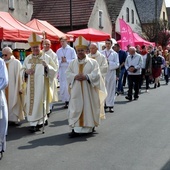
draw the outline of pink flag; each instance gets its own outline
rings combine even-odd
[[[123,19],[119,19],[120,26],[121,40],[121,47],[123,50],[127,50],[127,45],[135,46],[134,45],[134,39],[133,32],[131,28]]]

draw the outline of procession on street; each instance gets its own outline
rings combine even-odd
[[[169,87],[170,71],[170,28],[168,25],[168,12],[166,10],[165,0],[161,0],[161,5],[156,1],[155,8],[159,9],[153,14],[157,16],[148,15],[144,20],[145,12],[141,12],[138,0],[118,2],[107,1],[103,0],[100,2],[95,0],[89,1],[77,2],[78,6],[72,6],[73,1],[70,1],[70,20],[68,24],[68,5],[64,2],[60,4],[56,2],[54,4],[55,10],[44,1],[26,1],[26,7],[24,14],[31,16],[26,24],[14,18],[12,12],[16,12],[14,4],[8,3],[10,12],[0,11],[0,116],[0,160],[4,161],[5,153],[8,149],[8,138],[10,138],[10,129],[15,130],[22,130],[27,134],[32,135],[32,138],[42,138],[43,134],[50,133],[48,127],[52,127],[51,122],[54,118],[53,114],[63,111],[62,119],[67,120],[67,124],[68,130],[64,130],[68,140],[80,141],[85,136],[100,134],[100,129],[106,121],[116,118],[114,116],[119,113],[118,104],[123,109],[129,105],[129,110],[136,113],[137,104],[142,106],[141,99],[144,95],[151,96],[161,90]],[[160,19],[160,23],[153,23],[154,35],[143,30],[152,30],[145,22],[148,16],[155,22]],[[107,137],[101,145],[106,144],[110,134],[103,134]],[[30,11],[26,12],[26,9],[32,9],[32,15]],[[59,115],[55,114],[55,122]],[[41,19],[46,17],[49,22]],[[56,10],[60,15],[55,16]],[[159,11],[163,10],[159,18]],[[110,123],[109,126],[116,128]],[[115,8],[119,5],[121,9]],[[113,14],[114,9],[117,15]],[[154,102],[154,98],[149,101]],[[40,146],[37,141],[36,146]],[[126,129],[123,133],[126,135]],[[45,9],[47,4],[48,10]],[[14,132],[12,135],[17,136]],[[156,28],[159,24],[160,28]],[[131,132],[134,130],[132,126]],[[99,155],[95,154],[95,158]],[[62,31],[56,28],[59,27]],[[45,13],[47,10],[49,14]],[[145,112],[146,108],[142,110]]]

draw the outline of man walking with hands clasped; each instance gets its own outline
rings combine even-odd
[[[134,100],[137,100],[139,97],[139,89],[141,74],[143,59],[142,61],[142,56],[140,54],[136,53],[136,51],[135,47],[130,47],[129,50],[129,54],[126,59],[125,63],[125,67],[128,73],[128,94],[125,98],[130,101],[132,100],[133,88],[134,86]]]

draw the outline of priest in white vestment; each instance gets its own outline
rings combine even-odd
[[[13,50],[9,47],[4,47],[2,50],[3,58],[6,64],[8,72],[9,82],[8,86],[5,90],[6,97],[8,106],[8,117],[9,125],[19,125],[19,123],[20,121],[25,119],[25,118],[22,106],[22,81],[20,71],[22,67],[21,62],[13,56],[12,51]]]
[[[47,55],[40,51],[41,38],[37,35],[34,33],[32,33],[28,40],[29,43],[31,47],[32,53],[25,58],[23,65],[22,71],[24,80],[26,83],[25,101],[24,106],[24,110],[27,116],[27,120],[29,121],[31,127],[29,131],[34,132],[39,131],[40,126],[41,128],[43,123],[47,124],[47,113],[49,113],[49,103],[52,102],[53,97],[53,93],[51,85],[53,85],[53,82],[57,72],[57,69],[55,64],[51,58]]]
[[[56,66],[57,71],[59,67],[59,65],[58,58],[56,54],[51,48],[51,41],[49,39],[45,39],[43,43],[43,50],[42,50],[45,54],[49,55],[54,62]],[[57,85],[58,87],[57,76],[57,72],[56,75],[54,79],[53,90],[52,88],[53,92],[53,97],[52,102],[55,102],[58,101],[58,92]],[[52,109],[52,103],[50,105],[50,113]]]
[[[6,149],[6,139],[8,123],[8,111],[5,95],[4,91],[8,84],[8,74],[5,63],[0,57],[0,160],[2,159],[3,155],[3,153]]]
[[[98,62],[101,73],[103,78],[105,79],[106,73],[107,73],[108,65],[106,57],[98,51],[98,48],[96,43],[91,43],[90,46],[90,54],[89,52],[88,57],[92,58],[96,60]]]
[[[71,137],[75,137],[79,135],[79,133],[89,133],[93,132],[94,127],[97,127],[100,123],[100,119],[105,117],[104,113],[101,107],[103,104],[107,94],[106,90],[102,76],[100,72],[99,66],[96,60],[89,58],[86,54],[85,55],[87,46],[83,45],[82,46],[81,36],[76,47],[77,53],[78,58],[74,60],[70,63],[68,68],[66,72],[67,74],[67,80],[69,88],[70,94],[70,101],[68,111],[68,117],[69,125],[72,129],[72,132],[68,135]]]
[[[105,41],[105,43],[106,49],[101,52],[106,58],[108,62],[108,68],[107,73],[105,79],[105,83],[108,95],[105,102],[105,109],[109,108],[109,112],[112,113],[114,112],[115,93],[116,89],[116,69],[119,68],[119,59],[118,55],[112,48],[112,40],[109,39]]]
[[[67,39],[66,37],[62,37],[60,38],[61,48],[58,49],[56,53],[58,57],[59,63],[59,75],[60,91],[60,98],[64,103],[65,101],[65,105],[64,108],[68,108],[68,107],[70,96],[68,92],[67,80],[66,75],[66,71],[70,62],[76,58],[76,53],[74,49],[67,44]]]

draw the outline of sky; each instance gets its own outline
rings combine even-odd
[[[165,0],[166,7],[170,7],[170,0]]]

